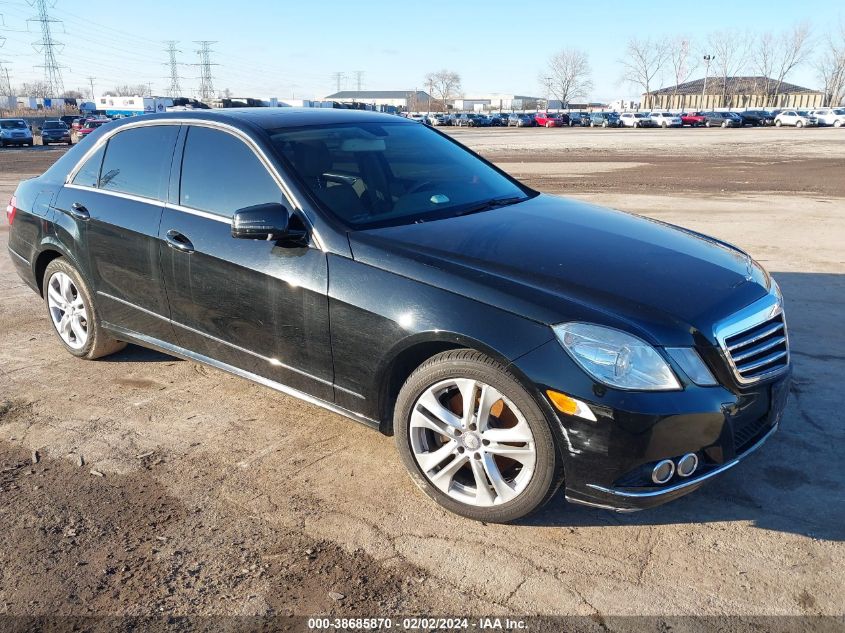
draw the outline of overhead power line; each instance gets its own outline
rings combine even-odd
[[[59,97],[64,91],[61,68],[56,56],[56,51],[63,49],[63,44],[53,39],[52,32],[52,25],[62,21],[49,17],[47,0],[30,0],[29,4],[37,10],[37,16],[29,19],[28,22],[39,22],[41,31],[41,41],[32,43],[35,50],[43,55],[43,64],[36,66],[44,69],[44,77],[47,87],[47,92],[50,96]],[[52,3],[49,8],[53,8],[56,3]]]
[[[332,76],[336,83],[336,91],[340,93],[342,83],[345,81],[346,75],[344,72],[336,72],[332,74]]]

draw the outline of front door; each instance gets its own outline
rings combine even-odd
[[[238,239],[231,237],[231,217],[236,210],[258,204],[281,202],[290,207],[273,176],[252,149],[235,134],[195,124],[187,129],[177,187],[171,187],[171,203],[165,208],[160,229],[162,266],[172,318],[180,346],[256,375],[330,401],[334,399],[327,296],[328,275],[326,254],[314,247],[282,247],[273,242]]]

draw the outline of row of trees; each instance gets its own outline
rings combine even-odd
[[[102,93],[103,96],[151,96],[151,90],[149,84],[142,84],[132,85],[126,84],[121,86],[117,86]],[[23,82],[13,93],[23,95],[34,97],[43,98],[51,97],[49,84],[43,81]],[[90,91],[83,92],[82,90],[67,90],[60,95],[60,98],[85,99],[89,99],[93,98]]]
[[[721,78],[717,84],[722,92],[722,102],[730,106],[728,78],[745,74],[761,76],[761,83],[754,88],[767,97],[769,105],[775,105],[774,100],[789,76],[800,66],[812,63],[830,104],[838,105],[845,100],[845,23],[817,38],[813,38],[808,23],[800,22],[781,32],[768,31],[755,35],[747,31],[731,29],[712,32],[700,42],[694,42],[688,37],[645,38],[633,37],[627,43],[624,56],[619,62],[621,73],[620,82],[637,88],[646,95],[669,82],[676,89],[697,75]],[[550,57],[539,79],[548,97],[555,99],[566,105],[574,101],[588,98],[593,87],[591,66],[587,52],[571,48],[562,50]],[[445,69],[427,74],[425,83],[438,108],[444,108],[447,102],[461,96],[461,78],[456,72]],[[647,95],[645,107],[653,107]],[[705,64],[704,55],[710,56],[710,64]]]

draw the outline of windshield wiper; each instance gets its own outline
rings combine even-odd
[[[521,202],[529,198],[522,196],[509,196],[507,197],[494,198],[466,208],[455,214],[456,217],[485,211]]]

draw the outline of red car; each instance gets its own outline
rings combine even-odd
[[[700,126],[704,125],[707,121],[707,117],[700,112],[690,112],[686,113],[681,114],[682,125],[685,126],[689,125],[693,127]]]
[[[86,136],[105,123],[109,121],[105,120],[87,120],[82,124],[80,128],[76,130],[76,134],[80,137]]]
[[[564,121],[560,115],[555,115],[542,112],[538,112],[535,116],[535,121],[538,126],[543,126],[548,128],[555,127],[562,127],[569,121]]]

